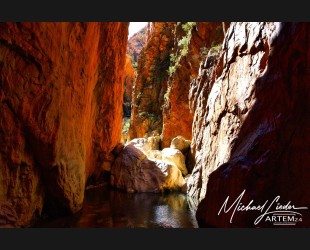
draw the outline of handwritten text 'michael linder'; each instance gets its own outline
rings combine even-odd
[[[220,209],[218,213],[219,216],[222,212],[225,213],[232,211],[232,213],[230,219],[230,223],[232,223],[233,219],[234,216],[236,212],[259,211],[261,212],[261,216],[260,214],[256,219],[255,218],[254,225],[256,225],[266,216],[270,214],[279,214],[284,212],[295,215],[300,215],[302,214],[294,210],[301,210],[308,209],[308,207],[296,207],[295,205],[291,204],[291,201],[283,205],[279,203],[280,197],[281,196],[277,196],[270,202],[269,203],[267,199],[263,204],[255,205],[253,205],[254,201],[255,200],[251,200],[247,205],[245,205],[241,202],[246,190],[244,189],[242,193],[238,196],[230,206],[231,207],[227,208],[228,205],[229,195],[226,199]]]

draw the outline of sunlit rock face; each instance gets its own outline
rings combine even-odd
[[[154,22],[149,24],[147,33],[148,37],[146,45],[141,51],[138,60],[137,75],[133,92],[132,103],[131,118],[129,132],[129,139],[148,137],[152,135],[157,135],[161,134],[162,128],[162,107],[164,100],[164,96],[166,89],[168,75],[167,71],[170,63],[170,53],[173,43],[173,32],[175,22]]]
[[[147,41],[147,25],[139,31],[130,38],[127,43],[126,55],[125,72],[124,95],[123,106],[124,116],[126,117],[130,117],[131,115],[132,95],[133,91],[134,83],[136,75],[136,71],[138,58],[142,49],[145,45]]]
[[[186,28],[187,22],[181,22],[175,27],[174,34],[174,46],[171,52],[174,57],[178,57],[181,53],[186,52],[186,55],[180,57],[178,66],[172,66],[178,64],[172,60],[170,63],[170,68],[175,67],[175,72],[170,74],[167,90],[165,94],[165,102],[163,106],[163,119],[162,142],[162,147],[169,147],[172,139],[177,136],[180,135],[191,141],[192,135],[193,112],[190,111],[189,100],[190,82],[197,77],[199,66],[206,54],[212,47],[222,43],[224,35],[222,25],[220,22],[197,22],[193,28],[188,30]],[[182,45],[187,38],[188,40],[188,45],[182,47]],[[183,47],[189,47],[186,49]]]
[[[178,167],[165,161],[159,160],[154,161],[148,158],[146,154],[136,146],[129,144],[120,152],[112,166],[110,184],[116,188],[123,189],[130,193],[139,192],[151,192],[156,193],[168,190],[179,190],[186,184],[181,172]]]
[[[140,54],[141,51],[146,44],[148,36],[147,34],[148,30],[148,26],[149,24],[146,25],[146,26],[130,37],[127,44],[127,48],[126,53],[130,56],[132,63],[136,63]]]
[[[176,136],[176,137],[172,139],[170,146],[170,148],[178,149],[179,150],[184,154],[186,154],[188,151],[190,147],[191,142],[190,140],[186,140],[184,137],[180,136]]]
[[[235,214],[232,223],[229,223],[233,211],[217,214],[228,196],[230,196],[229,205],[246,189],[241,202],[246,205],[253,199],[255,204],[264,204],[265,200],[271,201],[279,194],[281,205],[290,202],[296,206],[310,207],[309,165],[310,119],[308,114],[310,109],[309,96],[309,61],[310,57],[309,40],[310,25],[306,23],[232,23],[227,31],[221,53],[213,65],[205,64],[200,70],[200,74],[191,86],[193,96],[192,107],[195,111],[194,115],[192,148],[196,153],[196,164],[188,183],[188,195],[200,201],[197,212],[197,217],[200,226],[219,227],[270,227],[275,226],[266,220],[254,226],[254,221],[261,213],[257,211],[240,212]],[[309,227],[309,210],[302,210],[303,220],[296,226]]]
[[[169,147],[172,139],[178,135],[182,135],[187,139],[191,139],[192,135],[192,128],[193,114],[190,110],[189,105],[189,92],[191,80],[197,76],[199,67],[205,52],[213,46],[217,45],[223,41],[223,30],[222,23],[216,22],[198,22],[192,30],[186,30],[182,27],[188,23],[184,22],[154,22],[149,24],[147,32],[148,36],[146,45],[142,50],[138,59],[137,76],[133,93],[133,98],[131,118],[131,123],[129,131],[129,139],[145,137],[162,134],[162,144],[160,148]],[[182,52],[182,44],[188,38],[188,48],[181,53],[185,53],[180,59],[174,74],[168,72],[175,62],[172,62],[172,56]]]
[[[126,143],[125,147],[121,148],[119,152],[116,154],[117,156],[111,168],[111,173],[110,184],[114,187],[125,190],[130,193],[139,192],[151,192],[156,193],[166,191],[180,191],[184,193],[187,187],[186,184],[187,178],[184,177],[188,174],[185,162],[185,157],[180,150],[173,148],[166,148],[161,151],[158,147],[160,136],[155,137],[141,138],[136,138]]]
[[[126,145],[132,145],[136,147],[142,151],[143,153],[148,154],[149,151],[154,150],[158,150],[159,148],[160,137],[158,136],[154,137],[148,137],[147,139],[143,138],[136,138],[126,143]]]
[[[18,216],[18,224],[28,225],[35,216],[41,214],[43,206],[50,212],[76,212],[82,207],[85,184],[88,177],[100,175],[104,163],[114,160],[110,152],[121,140],[123,86],[124,82],[124,70],[126,47],[128,32],[128,23],[113,22],[109,23],[0,23],[0,30],[0,167],[0,199],[11,203]]]
[[[178,168],[182,173],[185,177],[188,173],[188,171],[185,164],[185,157],[180,150],[171,148],[164,148],[162,151],[162,160],[163,160],[172,164],[178,167]]]

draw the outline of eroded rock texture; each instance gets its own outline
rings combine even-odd
[[[148,38],[147,43],[141,52],[138,61],[137,75],[133,92],[133,96],[129,134],[129,140],[136,138],[141,138],[151,136],[155,131],[155,134],[161,134],[162,128],[162,107],[164,100],[164,96],[166,89],[168,75],[167,71],[170,63],[170,50],[173,45],[173,36],[174,22],[156,22],[150,24],[148,27]]]
[[[187,139],[191,140],[192,136],[192,130],[193,114],[190,110],[189,105],[189,96],[190,84],[193,79],[197,77],[199,66],[205,56],[204,54],[212,47],[222,43],[224,35],[222,25],[222,23],[216,22],[198,22],[191,30],[187,31],[183,27],[188,23],[184,22],[177,25],[175,29],[174,47],[172,51],[172,54],[176,55],[181,53],[182,47],[180,44],[188,37],[189,41],[187,52],[184,56],[181,57],[175,71],[168,80],[168,90],[165,96],[165,102],[163,114],[162,147],[169,147],[172,139],[180,134]],[[170,65],[176,64],[176,62],[171,62]]]
[[[162,151],[162,160],[174,165],[178,167],[178,168],[182,173],[185,177],[188,173],[188,171],[185,164],[185,157],[180,150],[171,148],[164,148]]]
[[[255,204],[262,204],[267,200],[272,201],[277,195],[281,195],[280,204],[286,204],[290,201],[297,206],[310,207],[310,168],[310,152],[309,148],[310,136],[309,70],[310,56],[310,25],[306,23],[232,23],[227,31],[223,46],[223,50],[215,67],[205,66],[200,69],[200,75],[192,84],[193,106],[195,110],[192,147],[196,150],[196,164],[188,183],[188,194],[201,201],[197,211],[197,216],[200,226],[223,227],[235,227],[274,226],[269,221],[254,225],[254,219],[262,213],[257,211],[239,212],[233,218],[233,223],[229,223],[232,212],[217,214],[226,198],[230,197],[229,205],[246,189],[242,202],[246,204],[253,199]],[[309,210],[302,210],[303,222],[298,222],[297,227],[309,226]]]
[[[147,41],[147,37],[148,25],[147,25],[139,31],[130,38],[129,39],[127,45],[127,53],[130,57],[131,59],[131,61],[134,65],[138,60],[138,58],[142,49],[145,45]]]
[[[111,151],[121,138],[123,85],[124,81],[123,75],[128,31],[128,23],[111,22],[113,23],[0,23],[0,154],[0,200],[6,200],[12,204],[18,216],[19,224],[27,225],[35,215],[41,215],[43,204],[48,211],[76,212],[82,207],[85,184],[88,177],[100,175],[103,162],[112,161]]]
[[[154,161],[148,158],[146,154],[141,150],[133,145],[127,145],[120,153],[112,166],[110,184],[113,186],[131,193],[136,192],[152,192],[157,193],[166,190],[180,190],[185,183],[185,181],[180,170],[174,165],[164,161],[158,160]]]
[[[1,201],[0,204],[0,228],[13,228],[18,226],[18,217],[16,212],[11,203]]]
[[[170,147],[174,149],[176,149],[180,150],[183,154],[186,154],[190,148],[191,142],[190,140],[186,140],[185,138],[181,136],[178,136],[172,139]]]

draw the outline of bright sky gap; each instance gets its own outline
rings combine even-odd
[[[144,27],[147,23],[148,22],[130,22],[129,29],[128,39],[133,35]]]

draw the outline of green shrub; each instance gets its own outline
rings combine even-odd
[[[212,50],[216,52],[220,51],[222,47],[222,44],[218,44],[211,47],[213,48],[209,49]]]
[[[178,47],[175,53],[176,54],[170,54],[170,65],[167,71],[170,77],[173,75],[176,70],[177,67],[179,66],[180,60],[182,56],[186,56],[188,52],[188,47],[191,39],[192,29],[196,26],[196,22],[187,22],[181,25],[182,28],[185,33],[185,34],[178,42]],[[181,24],[179,21],[177,24],[177,26]]]
[[[186,22],[186,23],[182,25],[182,29],[186,32],[190,32],[189,31],[191,32],[192,29],[195,25],[196,27],[196,22]]]

